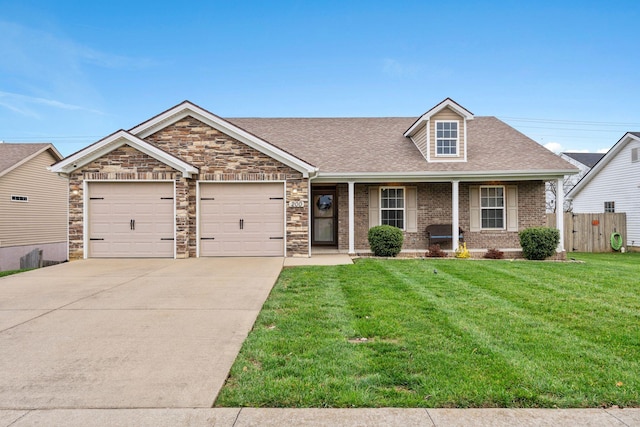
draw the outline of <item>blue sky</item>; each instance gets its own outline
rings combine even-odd
[[[477,115],[497,116],[540,143],[564,151],[597,151],[610,148],[627,131],[640,131],[640,56],[638,52],[640,9],[639,1],[468,1],[446,2],[414,1],[201,1],[177,2],[0,0],[0,139],[9,142],[52,142],[65,156],[117,130],[132,127],[187,99],[222,117],[309,117],[418,116],[448,96]]]

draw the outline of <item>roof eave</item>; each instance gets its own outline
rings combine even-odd
[[[449,107],[465,119],[468,120],[473,120],[474,116],[472,113],[450,98],[446,98],[446,99],[442,101],[418,118],[406,132],[405,130],[404,136],[407,137],[413,136],[415,132],[421,125],[423,123],[430,119],[434,115],[443,109]]]
[[[449,171],[435,172],[420,171],[418,172],[319,172],[314,182],[316,183],[323,182],[346,181],[363,182],[436,182],[469,181],[544,180],[558,179],[570,174],[576,174],[577,170],[563,170],[543,170],[533,171],[529,170],[515,171],[488,171],[454,172]]]
[[[318,169],[314,166],[267,142],[222,118],[188,101],[184,101],[176,106],[129,130],[130,133],[137,136],[138,138],[143,139],[165,127],[168,122],[174,122],[188,116],[192,116],[206,124],[273,158],[278,161],[302,173],[304,177],[309,177],[316,173]]]
[[[70,173],[83,166],[126,144],[181,172],[184,177],[190,178],[199,172],[198,168],[173,156],[166,152],[131,134],[124,130],[120,130],[95,144],[68,157],[50,167],[51,172],[64,173]]]
[[[44,152],[50,150],[56,160],[56,161],[60,161],[63,157],[58,151],[52,144],[47,144],[47,146],[42,147],[42,148],[26,157],[21,160],[13,165],[0,172],[0,177],[5,175],[12,171],[31,160]]]
[[[589,171],[567,194],[566,198],[571,201],[579,193],[621,150],[630,140],[640,141],[640,137],[634,132],[626,132],[623,136]]]

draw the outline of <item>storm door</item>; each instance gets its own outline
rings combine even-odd
[[[337,246],[337,207],[336,192],[335,188],[319,188],[312,191],[312,244],[316,245]]]

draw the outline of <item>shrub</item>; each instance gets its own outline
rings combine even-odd
[[[483,258],[490,259],[503,259],[504,257],[504,252],[497,250],[499,249],[493,248],[491,248],[487,250],[487,251],[483,256]]]
[[[394,257],[401,251],[404,237],[402,232],[403,231],[396,227],[387,225],[381,225],[370,228],[368,234],[368,239],[370,247],[375,256]]]
[[[426,254],[425,253],[426,257],[447,257],[447,253],[442,250],[439,244],[435,244],[430,246]]]
[[[520,244],[523,250],[523,254],[526,259],[533,260],[543,260],[553,255],[558,245],[560,239],[559,230],[554,228],[542,227],[532,227],[519,232]]]

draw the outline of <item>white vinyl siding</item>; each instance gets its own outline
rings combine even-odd
[[[57,161],[48,150],[37,156],[0,177],[0,247],[4,247],[67,242],[67,203],[68,181],[54,173],[48,171],[47,167]],[[16,196],[19,200],[12,200],[12,196]]]
[[[518,219],[518,193],[516,185],[508,185],[504,186],[470,186],[470,203],[469,207],[470,211],[470,231],[474,232],[485,230],[497,230],[518,231],[519,224]]]
[[[640,147],[640,141],[631,140],[596,174],[578,194],[574,195],[573,202],[573,213],[602,213],[604,209],[604,202],[615,202],[615,212],[626,213],[627,221],[627,236],[623,236],[626,240],[626,245],[640,246],[640,162],[631,162],[632,150]]]

